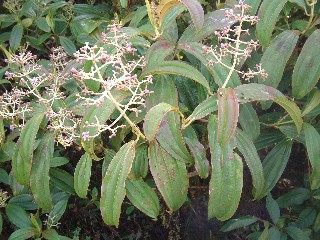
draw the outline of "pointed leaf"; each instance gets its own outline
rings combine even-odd
[[[186,167],[184,163],[173,158],[155,141],[150,142],[148,156],[149,154],[149,160],[150,170],[157,187],[165,201],[171,212],[180,208],[186,199],[188,188],[188,184],[187,172]]]
[[[296,63],[293,71],[292,80],[292,90],[293,96],[299,99],[303,97],[312,90],[312,88],[316,85],[319,80],[320,76],[320,62],[319,60],[320,50],[318,47],[314,47],[320,42],[320,29],[313,32],[307,40],[304,45]]]
[[[266,202],[266,206],[269,214],[271,218],[273,223],[276,224],[278,223],[280,216],[280,209],[278,203],[273,199],[271,194],[270,193],[267,195]]]
[[[244,132],[239,129],[238,128],[236,133],[237,147],[240,152],[241,152],[244,157],[244,158],[252,176],[252,178],[254,189],[254,195],[255,199],[257,199],[261,198],[264,190],[264,184],[265,180],[264,177],[262,164],[256,149],[252,141],[248,135]]]
[[[253,216],[245,216],[235,219],[233,219],[229,221],[224,225],[223,226],[220,230],[224,232],[228,232],[233,230],[245,227],[250,225],[256,222],[258,219]]]
[[[161,40],[157,41],[151,45],[146,54],[146,57],[147,67],[157,66],[158,65],[165,60],[165,58],[174,53],[175,45],[172,44],[165,40]]]
[[[151,141],[155,138],[160,126],[160,124],[167,113],[173,109],[174,108],[170,105],[166,103],[159,103],[159,104],[151,108],[147,113],[145,117],[144,126],[144,133],[148,140]]]
[[[46,230],[42,232],[42,237],[48,240],[61,240],[59,235],[56,230],[55,230],[51,228],[52,229],[46,229]]]
[[[296,126],[298,134],[299,135],[301,131],[303,122],[301,111],[297,105],[293,102],[284,97],[279,97],[281,98],[275,98],[273,101],[280,105],[282,107],[287,111],[294,122]]]
[[[66,37],[62,36],[60,36],[59,39],[60,43],[64,49],[64,50],[68,55],[73,56],[73,55],[76,51],[77,50],[73,42],[73,41]]]
[[[309,189],[303,188],[294,188],[287,193],[281,196],[276,200],[280,208],[286,208],[296,206],[294,205],[299,205],[303,204],[303,202],[309,199],[310,199],[311,194]]]
[[[131,203],[140,210],[150,217],[154,219],[156,219],[159,214],[160,208],[160,204],[157,195],[151,187],[142,180],[141,179],[139,180],[127,180],[126,183],[127,196]]]
[[[269,152],[263,162],[263,167],[265,179],[265,186],[264,195],[271,191],[276,184],[280,178],[285,168],[289,158],[291,152],[292,142],[293,141],[287,140],[283,140],[274,147],[271,152]]]
[[[22,23],[17,23],[12,29],[11,31],[9,43],[10,43],[10,47],[14,50],[16,50],[19,46],[22,38],[23,32],[23,27]]]
[[[261,61],[262,67],[266,72],[268,76],[265,80],[259,76],[258,78],[259,82],[272,87],[277,88],[282,78],[286,64],[290,57],[295,47],[298,40],[299,36],[297,31],[292,31],[288,30],[284,31],[280,34],[272,41],[270,45],[265,51],[262,57]]]
[[[258,16],[260,20],[257,25],[256,28],[256,35],[262,46],[265,47],[269,45],[272,33],[279,16],[280,13],[285,4],[286,4],[287,0],[269,0],[267,1],[263,1],[259,9]]]
[[[132,175],[134,179],[144,178],[147,176],[148,170],[148,151],[147,146],[148,145],[144,144],[142,145],[141,145],[137,148],[131,171],[130,176]]]
[[[0,117],[0,149],[1,149],[5,141],[5,131],[2,117]]]
[[[38,233],[37,229],[33,227],[28,227],[26,228],[22,228],[17,230],[10,235],[9,240],[24,240],[29,239],[34,236],[34,235]]]
[[[238,100],[236,94],[234,90],[230,88],[222,88],[218,89],[218,136],[219,142],[222,147],[230,141],[234,134],[237,126],[239,114],[239,105]]]
[[[51,184],[52,184],[63,191],[71,194],[75,194],[74,187],[74,181],[73,176],[64,170],[57,168],[51,168],[49,174],[50,172],[50,178]]]
[[[316,129],[311,125],[307,123],[304,123],[303,126],[304,133],[305,135],[306,145],[308,156],[310,162],[312,167],[311,182],[311,187],[314,191],[314,189],[318,189],[320,186],[320,135]]]
[[[214,112],[218,110],[218,100],[217,96],[210,96],[209,98],[199,104],[194,110],[191,115],[187,118],[187,123],[188,121],[192,122],[196,120],[201,119],[213,112]]]
[[[255,140],[260,134],[260,124],[258,116],[256,112],[250,103],[246,103],[246,104],[241,105],[241,108],[239,118],[239,122],[243,130],[251,139],[251,140]]]
[[[91,176],[92,159],[88,153],[85,153],[80,159],[78,163],[77,164],[74,175],[74,186],[75,190],[79,197],[84,198],[86,198]]]
[[[30,184],[31,190],[36,202],[43,210],[45,213],[51,209],[52,205],[49,182],[50,178],[49,176],[50,164],[53,155],[54,149],[54,134],[46,134],[40,143],[40,144],[36,150],[33,162],[30,179]]]
[[[5,208],[7,217],[9,218],[10,222],[11,222],[15,225],[20,228],[24,228],[33,227],[32,221],[31,221],[29,216],[25,210],[24,210],[20,207],[14,204],[9,204],[11,203],[7,204]]]
[[[135,141],[131,141],[123,145],[114,157],[109,165],[107,172],[102,182],[101,191],[100,208],[101,212],[104,222],[108,225],[113,225],[118,227],[121,210],[121,206],[125,195],[125,182],[130,172],[132,164],[135,154]]]
[[[319,105],[320,105],[320,91],[319,89],[315,89],[308,95],[311,95],[304,107],[303,111],[302,112],[302,116],[304,116],[311,112],[314,109]]]
[[[309,234],[306,232],[294,226],[290,226],[286,228],[285,229],[286,232],[292,239],[297,240],[309,240],[310,238],[309,239]]]
[[[141,77],[149,75],[162,74],[174,74],[184,76],[189,78],[201,84],[202,85],[210,92],[210,88],[208,83],[205,77],[195,68],[189,64],[186,63],[181,61],[166,61],[159,63],[149,68],[146,68]]]
[[[215,116],[212,116],[209,120],[208,127],[209,147],[210,145],[211,157],[212,173],[210,181],[209,190],[208,217],[210,219],[214,217],[221,221],[231,218],[237,210],[241,195],[243,184],[243,168],[242,159],[238,155],[233,153],[233,148],[232,144],[226,144],[221,148],[218,141],[218,122]]]
[[[14,176],[17,182],[23,185],[27,185],[29,184],[32,162],[33,154],[36,135],[38,131],[41,122],[44,116],[44,113],[37,113],[26,123],[22,130],[19,140],[17,148],[13,156],[12,165]]]

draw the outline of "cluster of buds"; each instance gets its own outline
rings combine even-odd
[[[229,69],[230,69],[230,73],[235,72],[239,74],[243,79],[248,80],[252,79],[254,76],[261,75],[264,80],[268,76],[266,72],[261,68],[261,65],[257,65],[255,70],[250,69],[246,72],[236,68],[236,67],[241,68],[242,63],[252,54],[253,50],[256,50],[259,45],[259,41],[250,40],[246,40],[247,36],[249,36],[249,29],[245,29],[245,24],[255,25],[259,20],[257,16],[250,16],[251,6],[245,4],[243,0],[240,0],[238,4],[235,5],[235,9],[225,9],[225,15],[230,23],[235,23],[237,24],[224,27],[222,30],[214,32],[220,44],[219,46],[203,46],[203,50],[204,54],[208,55],[209,59],[209,65],[220,64]],[[232,59],[233,62],[232,67],[225,63],[224,59]],[[227,79],[223,87],[225,87],[229,79]]]
[[[88,131],[83,132],[82,139],[85,140],[92,138],[104,131],[110,131],[110,137],[115,136],[118,129],[124,126],[116,124],[124,117],[128,121],[126,117],[127,111],[136,113],[137,114],[141,112],[141,107],[145,107],[145,97],[151,93],[147,88],[152,81],[152,77],[148,76],[140,80],[137,74],[137,69],[141,69],[145,67],[145,59],[137,54],[137,49],[132,46],[127,35],[121,30],[121,26],[115,22],[108,26],[108,33],[102,33],[101,37],[104,47],[94,46],[89,46],[88,43],[75,53],[74,56],[79,64],[89,63],[91,66],[90,70],[72,68],[71,73],[83,91],[77,95],[79,102],[86,106],[101,105],[108,99],[115,105],[121,115],[110,123],[100,123],[97,117],[95,122],[89,122],[85,123],[85,128],[94,127],[99,131],[94,136],[90,136]],[[117,101],[114,96],[114,91],[124,91],[129,94],[129,98],[123,103]],[[99,92],[90,90],[86,84],[86,80],[90,80],[99,83],[100,88]]]

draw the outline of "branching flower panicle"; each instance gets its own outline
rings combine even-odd
[[[229,69],[229,74],[225,82],[222,87],[226,87],[232,73],[235,72],[241,76],[244,80],[249,80],[258,75],[260,75],[264,78],[268,77],[266,72],[262,69],[261,65],[257,64],[254,70],[250,69],[247,71],[243,71],[235,67],[240,68],[244,60],[251,56],[253,50],[256,50],[259,45],[259,41],[249,40],[245,40],[245,37],[249,35],[249,29],[245,29],[245,24],[255,25],[259,20],[257,16],[250,16],[249,11],[251,10],[251,6],[245,4],[243,0],[240,0],[236,6],[235,4],[235,9],[226,9],[225,14],[226,18],[232,23],[236,22],[235,26],[228,26],[219,31],[216,31],[215,34],[220,44],[219,46],[204,46],[203,49],[204,53],[209,56],[209,64],[212,65],[216,64],[220,64]],[[231,58],[233,62],[231,66],[226,63],[223,59],[229,59]]]

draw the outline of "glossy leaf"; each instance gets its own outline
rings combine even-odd
[[[236,211],[240,200],[243,184],[243,168],[242,159],[238,155],[233,153],[233,146],[231,144],[226,144],[221,148],[218,141],[218,121],[215,116],[211,116],[208,125],[209,142],[211,157],[212,173],[209,186],[208,218],[210,219],[214,217],[221,221],[231,218]]]
[[[277,202],[273,199],[271,194],[268,194],[266,200],[266,205],[269,215],[272,220],[273,223],[276,224],[278,223],[280,216],[280,209]]]
[[[311,188],[314,189],[318,189],[320,186],[320,160],[319,162],[320,156],[320,135],[316,129],[311,125],[307,123],[304,123],[303,125],[304,135],[305,133],[306,146],[308,154],[309,159],[312,167],[311,182]]]
[[[32,237],[36,234],[38,233],[36,228],[32,227],[28,227],[26,228],[22,228],[15,231],[10,235],[9,240],[24,240],[28,239]]]
[[[50,178],[49,176],[50,164],[53,155],[54,149],[54,135],[48,134],[41,140],[40,144],[36,150],[31,171],[30,184],[31,190],[37,204],[42,208],[44,212],[51,210],[52,205],[49,182]]]
[[[159,200],[156,193],[154,191],[149,185],[142,180],[138,180],[127,180],[126,183],[127,196],[131,203],[140,210],[151,218],[156,219],[159,214],[160,209],[160,205]]]
[[[163,61],[165,62],[158,63],[158,64],[146,69],[141,77],[149,75],[164,74],[174,74],[184,76],[189,78],[201,84],[202,85],[210,92],[210,88],[208,83],[205,77],[194,67],[189,64],[186,63],[181,61]]]
[[[191,18],[196,28],[199,29],[203,26],[204,20],[204,12],[201,5],[198,1],[194,0],[183,0],[177,1],[179,0],[162,0],[157,8],[157,13],[159,17],[160,24],[162,23],[164,18],[172,7],[178,6],[182,4],[184,6],[187,8],[191,16]]]
[[[155,141],[150,143],[148,152],[150,169],[152,175],[157,187],[165,201],[171,212],[180,208],[184,202],[185,202],[188,190],[188,182],[186,166],[182,161],[179,161],[173,158]]]
[[[125,182],[130,172],[134,157],[135,157],[135,141],[130,141],[122,146],[116,154],[109,165],[105,176],[103,179],[101,189],[100,209],[104,222],[108,225],[112,225],[118,227],[121,210],[121,206],[125,195]]]
[[[282,107],[287,111],[294,122],[296,126],[297,130],[297,133],[300,134],[302,127],[303,121],[301,111],[297,105],[296,106],[295,102],[291,101],[284,97],[279,97],[281,98],[275,98],[273,101]]]
[[[94,136],[98,133],[98,129],[95,127],[86,127],[86,121],[90,124],[96,123],[97,119],[101,124],[106,122],[114,111],[116,107],[115,106],[109,99],[104,99],[103,103],[99,106],[92,106],[88,112],[83,119],[80,128],[81,136],[84,132],[88,132],[89,134],[89,139],[81,139],[81,144],[85,151],[89,153],[93,160],[99,160],[99,158],[95,155],[94,150],[94,141],[93,137],[90,137],[90,136]],[[128,96],[128,93],[120,91],[119,91],[112,93],[115,100],[120,103],[123,100]]]
[[[211,113],[217,111],[218,109],[218,100],[217,96],[212,96],[207,99],[199,104],[194,110],[191,115],[187,118],[187,121],[193,122],[193,121],[204,118],[205,117]]]
[[[277,88],[282,78],[286,64],[290,57],[297,43],[299,36],[297,31],[292,31],[288,30],[281,33],[274,39],[272,41],[269,47],[265,51],[262,57],[261,61],[262,67],[268,75],[267,79],[262,79],[262,77],[258,77],[260,83]]]
[[[293,96],[299,99],[303,97],[312,90],[312,88],[316,85],[319,80],[320,76],[320,62],[318,58],[320,54],[320,48],[315,47],[320,41],[320,29],[313,32],[309,37],[305,43],[295,65],[293,72],[292,79],[292,92]]]
[[[262,164],[263,164],[263,168],[265,179],[265,188],[264,193],[265,195],[272,190],[280,178],[285,168],[289,158],[291,152],[292,142],[293,141],[287,140],[283,140],[274,147],[268,154],[264,160]]]
[[[21,132],[17,148],[13,156],[12,165],[14,176],[17,182],[23,185],[27,185],[29,184],[32,162],[33,154],[36,135],[38,131],[41,122],[44,116],[44,113],[37,113],[26,123]]]
[[[264,185],[265,181],[262,164],[260,158],[254,145],[252,141],[248,135],[244,132],[239,129],[237,129],[235,137],[236,137],[238,151],[239,150],[243,156],[252,176],[252,180],[254,188],[254,191],[253,191],[255,199],[258,199],[262,197],[264,189]]]
[[[74,175],[74,188],[79,197],[84,198],[86,198],[91,176],[92,159],[88,153],[85,153],[80,159],[78,163],[77,164]]]
[[[151,108],[147,113],[145,117],[144,126],[144,133],[148,140],[151,141],[155,138],[160,126],[161,121],[162,121],[165,116],[169,111],[173,110],[172,106],[166,103],[159,103],[159,104]]]
[[[241,126],[243,131],[249,136],[251,140],[255,140],[260,134],[260,124],[258,116],[256,112],[250,103],[246,103],[246,104],[241,105],[241,108],[239,116],[239,122]]]
[[[267,47],[269,45],[271,38],[271,36],[279,15],[287,0],[269,0],[267,1],[263,1],[259,9],[258,13],[258,17],[260,20],[257,25],[256,28],[256,35],[258,39],[263,47]]]
[[[222,147],[230,141],[234,134],[237,126],[239,114],[239,105],[238,100],[236,94],[234,90],[230,88],[222,88],[218,89],[218,138],[219,142]]]
[[[23,31],[23,27],[22,23],[17,23],[12,29],[11,31],[9,43],[10,43],[10,47],[14,50],[16,50],[20,45],[20,43],[22,39]]]
[[[245,216],[235,219],[233,219],[227,222],[220,230],[224,232],[228,232],[233,230],[245,227],[250,225],[256,222],[258,219],[253,216]]]

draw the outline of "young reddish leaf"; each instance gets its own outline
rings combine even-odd
[[[267,47],[269,45],[271,38],[272,33],[279,16],[280,13],[287,1],[288,0],[266,0],[268,1],[263,1],[259,9],[258,16],[260,20],[257,25],[256,28],[256,34],[258,39],[263,47]]]
[[[292,80],[292,90],[293,96],[299,99],[303,97],[312,90],[312,88],[316,85],[319,80],[320,76],[320,60],[319,62],[320,48],[315,46],[319,45],[320,39],[320,29],[313,32],[310,36],[305,43],[299,56],[293,71]]]
[[[100,208],[103,220],[108,225],[112,225],[118,227],[121,210],[121,206],[126,193],[125,186],[125,182],[130,172],[133,160],[135,156],[135,141],[130,141],[121,147],[120,149],[112,160],[109,166],[106,174],[102,182],[101,191]]]
[[[186,164],[173,158],[156,142],[158,141],[153,141],[149,146],[149,153],[148,151],[150,170],[157,187],[164,199],[171,212],[180,208],[185,201],[187,195],[189,182],[187,176]]]
[[[187,8],[191,16],[193,22],[197,29],[201,29],[204,23],[204,12],[200,3],[196,0],[162,0],[159,5],[157,9],[157,11],[159,18],[160,24],[162,24],[164,18],[172,7],[183,5]]]
[[[217,90],[218,94],[218,136],[219,142],[222,147],[230,141],[234,134],[237,126],[239,114],[239,105],[235,90],[234,92],[234,89],[228,88],[221,88]]]

